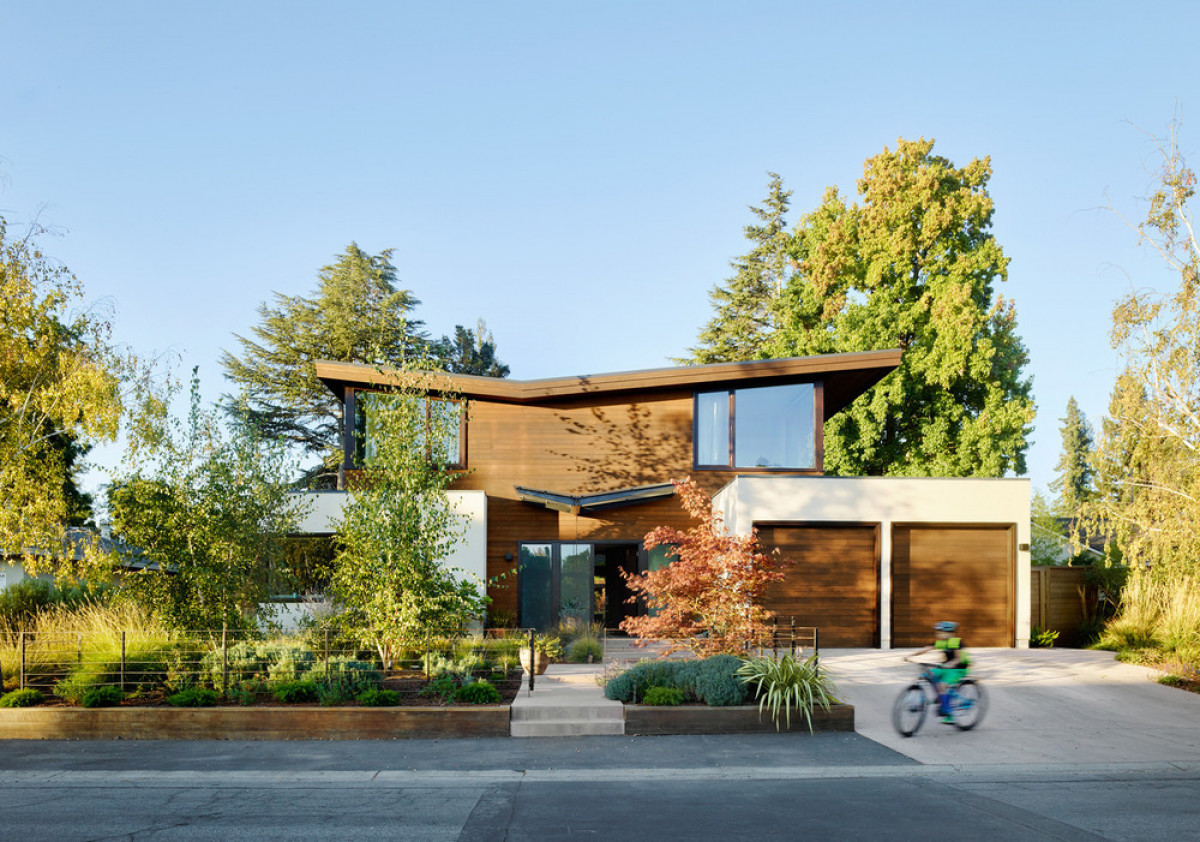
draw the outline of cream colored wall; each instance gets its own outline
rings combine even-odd
[[[1015,524],[1017,546],[1015,594],[1016,646],[1022,648],[1028,647],[1030,607],[1030,480],[1024,479],[739,476],[714,495],[714,506],[732,533],[745,534],[757,523],[782,522],[826,522],[880,524],[880,624],[882,649],[891,649],[892,529],[894,524],[928,523],[935,524]]]
[[[469,577],[474,577],[482,584],[486,579],[487,498],[483,491],[449,491],[447,495],[455,509],[463,517],[466,533],[445,562],[446,567],[461,571]],[[306,534],[333,534],[347,499],[347,492],[308,492],[300,495],[311,506],[301,522],[299,532]]]

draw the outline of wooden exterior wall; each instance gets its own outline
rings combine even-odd
[[[1012,646],[1015,642],[1015,528],[1011,526],[975,526],[910,524],[895,526],[893,532],[893,618],[892,641],[894,646],[918,646],[928,644],[933,638],[932,625],[943,620],[959,621],[967,646]]]
[[[1085,619],[1085,604],[1095,605],[1095,592],[1087,585],[1085,569],[1076,567],[1043,566],[1031,568],[1031,607],[1030,626],[1045,630],[1059,631],[1058,645],[1078,645],[1080,636],[1080,627]]]
[[[708,493],[714,493],[736,474],[731,471],[692,471],[692,390],[660,393],[623,402],[583,398],[550,406],[521,405],[483,401],[471,401],[466,435],[467,471],[453,484],[457,490],[484,490],[488,496],[488,533],[487,566],[489,578],[509,574],[489,591],[497,608],[516,612],[518,599],[515,570],[519,542],[558,541],[640,541],[648,531],[660,525],[690,526],[690,521],[675,497],[607,510],[594,516],[565,514],[518,500],[514,485],[576,496],[693,477]]]
[[[769,588],[763,601],[764,607],[775,612],[781,625],[794,618],[796,626],[817,626],[822,647],[874,647],[879,645],[879,531],[877,525],[820,525],[760,526],[758,532],[764,551],[779,550],[781,555],[795,562],[787,571],[784,579]]]

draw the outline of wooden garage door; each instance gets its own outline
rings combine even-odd
[[[781,625],[794,618],[796,626],[816,626],[819,630],[819,642],[822,647],[870,647],[879,645],[878,624],[878,563],[877,528],[873,526],[815,526],[759,527],[760,542],[766,553],[778,548],[783,555],[798,562],[787,571],[785,580],[772,586],[764,596],[763,605],[777,614]]]
[[[933,638],[932,626],[940,620],[959,621],[966,646],[1011,646],[1014,642],[1015,527],[1011,526],[954,526],[896,525],[893,532],[893,646],[926,646]]]

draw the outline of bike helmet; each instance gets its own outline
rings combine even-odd
[[[945,621],[937,623],[934,627],[935,631],[939,632],[952,633],[957,630],[958,624],[954,622]]]

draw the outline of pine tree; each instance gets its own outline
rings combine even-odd
[[[700,346],[690,349],[692,357],[680,362],[707,363],[747,360],[760,357],[764,341],[775,330],[774,305],[790,277],[792,260],[787,251],[791,240],[785,223],[792,191],[784,190],[781,176],[769,172],[768,195],[760,207],[750,206],[751,211],[760,223],[744,226],[745,238],[754,244],[751,251],[730,263],[736,273],[721,286],[714,287],[709,294],[715,314],[699,336]]]
[[[465,328],[461,325],[456,325],[454,337],[444,336],[432,345],[431,353],[445,371],[452,373],[502,378],[507,377],[510,371],[509,367],[497,358],[494,338],[481,318],[475,330]]]
[[[1049,486],[1058,494],[1057,506],[1062,516],[1073,517],[1078,513],[1081,504],[1091,498],[1095,494],[1094,473],[1092,466],[1093,436],[1091,426],[1072,396],[1068,401],[1066,415],[1061,420],[1062,454],[1056,467],[1057,477]]]

